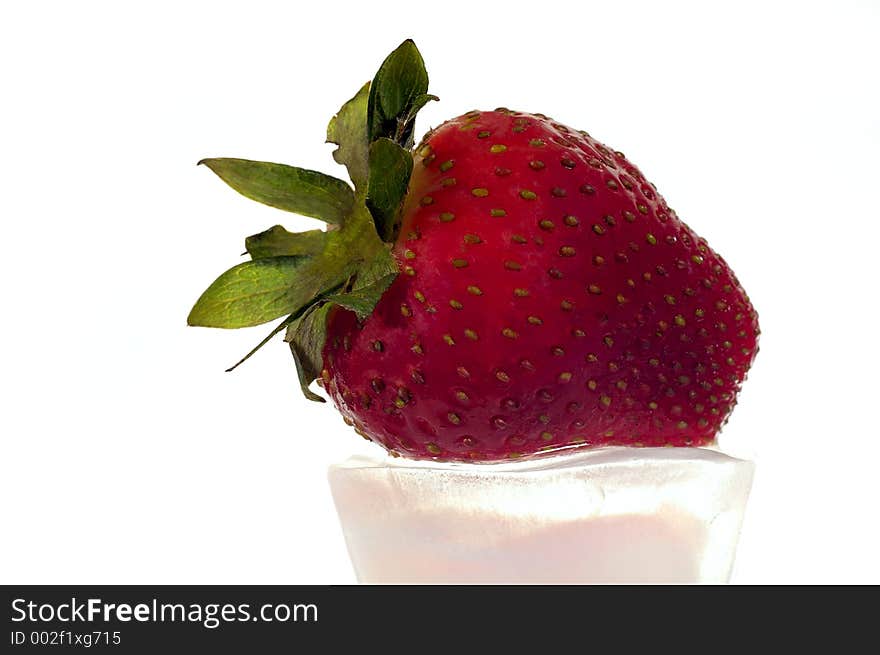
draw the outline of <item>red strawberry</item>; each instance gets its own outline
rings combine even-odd
[[[362,325],[350,311],[332,314],[325,353],[325,386],[341,411],[358,429],[387,448],[411,457],[491,460],[578,445],[701,445],[711,441],[733,407],[737,391],[756,352],[757,317],[739,283],[721,258],[679,220],[635,166],[594,139],[540,115],[500,110],[468,113],[434,130],[420,148],[404,211],[401,234],[394,251],[403,271]]]
[[[312,305],[284,323],[306,385],[320,369],[323,386],[354,429],[398,455],[448,460],[491,461],[562,449],[605,445],[698,446],[711,442],[733,408],[738,390],[757,351],[758,319],[745,293],[726,263],[680,220],[637,168],[624,157],[584,133],[562,126],[543,115],[501,110],[468,113],[433,130],[416,150],[415,162],[402,202],[399,193],[386,203],[381,194],[388,184],[374,182],[378,170],[394,170],[393,148],[384,159],[370,149],[370,180],[365,201],[402,274],[394,277],[370,258],[382,249],[362,251],[361,265],[338,279],[343,294],[324,291]],[[368,127],[383,124],[399,145],[411,143],[411,109],[390,112],[406,120],[366,120]],[[365,289],[372,294],[365,306],[357,304]],[[357,167],[346,161],[358,188]],[[357,231],[343,224],[342,233]]]

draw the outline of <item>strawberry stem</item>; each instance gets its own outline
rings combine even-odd
[[[326,318],[332,305],[355,312],[361,318],[367,317],[399,272],[389,248],[397,239],[402,208],[413,166],[412,148],[415,119],[419,110],[437,97],[428,93],[428,76],[420,53],[412,40],[407,39],[385,59],[370,84],[364,85],[329,122],[326,141],[338,145],[332,157],[347,168],[354,190],[347,183],[319,172],[287,165],[233,158],[213,158],[200,161],[240,194],[272,207],[323,220],[328,228],[292,234],[279,224],[246,240],[246,250],[252,260],[228,269],[200,296],[188,318],[189,325],[236,328],[260,324],[286,316],[263,340],[227,371],[234,370],[283,330],[291,346],[304,395],[310,399],[324,401],[307,388],[321,369],[321,355],[326,335]]]

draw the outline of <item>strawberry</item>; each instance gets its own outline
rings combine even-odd
[[[569,128],[543,115],[506,110],[473,111],[444,123],[412,149],[414,115],[429,99],[426,74],[416,47],[408,40],[386,60],[373,82],[343,108],[328,130],[329,140],[339,144],[335,159],[347,165],[356,189],[314,172],[243,160],[206,160],[207,164],[235,189],[262,202],[336,223],[338,229],[292,234],[278,226],[245,242],[253,260],[227,271],[202,297],[190,317],[190,323],[237,328],[290,314],[273,333],[286,330],[305,394],[321,401],[307,386],[317,377],[350,426],[393,453],[413,458],[484,462],[594,446],[702,446],[712,441],[728,417],[757,350],[758,322],[750,301],[727,264],[681,220],[633,164],[586,133]]]

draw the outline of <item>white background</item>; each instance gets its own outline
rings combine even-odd
[[[326,482],[327,465],[372,448],[345,428],[334,409],[302,400],[286,345],[277,340],[232,375],[222,371],[264,336],[265,330],[215,331],[184,326],[192,302],[215,276],[237,261],[245,237],[279,222],[294,230],[318,225],[240,198],[195,162],[205,156],[232,156],[288,162],[343,176],[323,141],[327,120],[404,37],[414,37],[426,60],[434,92],[442,98],[422,112],[418,131],[474,108],[508,107],[544,112],[627,153],[684,219],[732,264],[759,312],[763,331],[759,356],[720,444],[730,452],[755,458],[758,468],[733,579],[738,583],[880,582],[878,374],[878,229],[880,4],[873,2],[784,3],[472,2],[435,3],[299,3],[293,2],[5,3],[0,11],[0,233],[3,239],[0,428],[0,583],[346,583],[354,580]]]

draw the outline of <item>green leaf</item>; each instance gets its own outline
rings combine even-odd
[[[387,290],[398,275],[398,267],[392,255],[386,249],[382,249],[371,261],[364,264],[358,272],[351,289],[346,292],[333,294],[326,296],[326,300],[339,305],[356,313],[359,318],[363,319],[370,315],[383,294]]]
[[[388,250],[382,247],[370,261],[362,262],[350,290],[343,293],[330,293],[320,301],[312,305],[288,324],[285,339],[289,343],[296,366],[303,394],[309,399],[324,402],[323,398],[310,391],[309,386],[321,373],[323,366],[322,353],[326,338],[327,317],[334,304],[338,305],[355,312],[361,318],[367,317],[373,310],[376,304],[398,274],[396,262]]]
[[[350,267],[342,265],[334,258],[284,256],[258,259],[240,264],[223,273],[200,297],[189,315],[188,325],[227,328],[238,328],[258,325],[295,312],[321,295],[341,285],[351,274]]]
[[[406,193],[413,166],[412,154],[390,139],[382,137],[373,142],[370,147],[370,175],[366,203],[375,220],[377,231],[381,239],[386,242],[393,242],[396,238],[401,204]]]
[[[370,85],[368,81],[358,92],[355,96],[344,104],[337,114],[331,120],[327,129],[327,142],[340,146],[333,152],[334,161],[347,167],[349,175],[356,188],[361,188],[367,183],[368,175],[368,150],[367,109]]]
[[[410,108],[416,100],[427,93],[428,85],[428,77],[423,60],[415,44],[411,39],[407,39],[384,60],[371,85],[368,108],[369,139],[371,142],[382,135],[392,137],[398,133],[398,120],[405,120]]]
[[[379,280],[389,275],[394,275],[398,274],[398,266],[396,261],[388,248],[384,247],[375,252],[372,257],[362,263],[357,272],[357,275],[351,289],[358,290],[371,286]]]
[[[414,119],[416,114],[430,101],[438,101],[440,100],[438,96],[431,94],[422,94],[414,99],[410,105],[409,112],[406,118],[408,120]]]
[[[189,315],[188,324],[208,327],[237,328],[258,325],[294,313],[342,287],[359,271],[374,265],[377,255],[390,258],[387,249],[377,236],[371,217],[363,203],[358,203],[353,207],[351,224],[339,230],[325,232],[325,245],[321,252],[313,256],[280,256],[261,258],[239,264],[224,273],[202,294]]]
[[[368,261],[358,260],[354,262],[356,271],[350,294],[334,294],[332,288],[329,296],[321,294],[315,297],[316,303],[304,306],[287,317],[239,361],[226,370],[230,372],[246,361],[272,339],[276,335],[290,326],[307,312],[315,311],[316,305],[328,298],[337,299],[337,303],[355,311],[363,318],[370,313],[378,300],[397,275],[397,265],[387,249],[380,248],[378,254]],[[303,233],[289,233],[280,226],[276,226],[254,237],[268,235],[269,241],[258,244],[268,250],[277,247],[278,251],[295,250],[301,246],[297,237],[320,237],[317,242],[321,249],[339,233],[330,234],[322,231],[314,231]],[[333,268],[333,263],[328,261],[332,255],[328,255],[322,259],[328,269]],[[320,397],[305,390],[307,397],[313,396],[323,402]],[[276,235],[279,240],[274,242]],[[301,366],[297,364],[299,371]]]
[[[324,333],[326,324],[325,316],[331,305],[322,310],[319,305],[326,301],[332,301],[357,313],[363,319],[370,313],[381,296],[397,275],[396,263],[388,251],[382,248],[373,259],[367,263],[361,262],[350,292],[346,293],[330,293],[311,305],[306,305],[288,316],[243,357],[226,371],[231,372],[246,361],[279,333],[287,329],[285,340],[297,339],[297,348],[291,347],[303,392],[308,399],[324,402],[323,398],[311,392],[308,387],[320,370],[320,350],[323,346]]]
[[[277,225],[261,233],[247,237],[245,243],[248,254],[254,259],[281,256],[317,255],[325,248],[327,233],[321,230],[314,230],[297,233],[291,233],[281,226]]]
[[[369,286],[343,294],[335,294],[327,296],[327,300],[339,305],[356,313],[361,320],[370,315],[381,297],[398,275],[395,273],[384,276]]]
[[[350,186],[343,181],[316,171],[274,163],[231,158],[202,159],[199,163],[206,165],[234,190],[251,199],[276,208],[336,224],[342,224],[350,212],[354,201],[354,195]]]
[[[370,261],[361,261],[349,291],[342,293],[329,293],[295,317],[286,328],[285,341],[289,342],[303,393],[308,399],[323,402],[322,398],[310,390],[309,386],[320,374],[323,368],[322,353],[326,338],[327,317],[334,304],[341,306],[356,312],[362,319],[370,314],[378,301],[397,275],[397,264],[387,249],[380,248]]]
[[[309,389],[309,385],[320,375],[323,367],[323,358],[322,353],[326,338],[327,317],[333,305],[327,304],[314,304],[299,317],[292,321],[287,330],[284,341],[288,341],[295,362],[301,389],[306,398],[318,402],[325,402],[324,398],[314,393]]]
[[[430,94],[423,94],[414,99],[405,117],[398,122],[397,132],[395,134],[395,141],[401,144],[404,148],[411,149],[414,143],[413,132],[416,115],[428,102],[440,100],[437,96]]]
[[[232,328],[248,327],[264,323],[293,312],[298,308],[297,299],[289,293],[301,270],[309,261],[307,257],[283,256],[255,260],[242,263],[226,271],[212,283],[197,301],[188,318],[188,325],[209,327]]]

